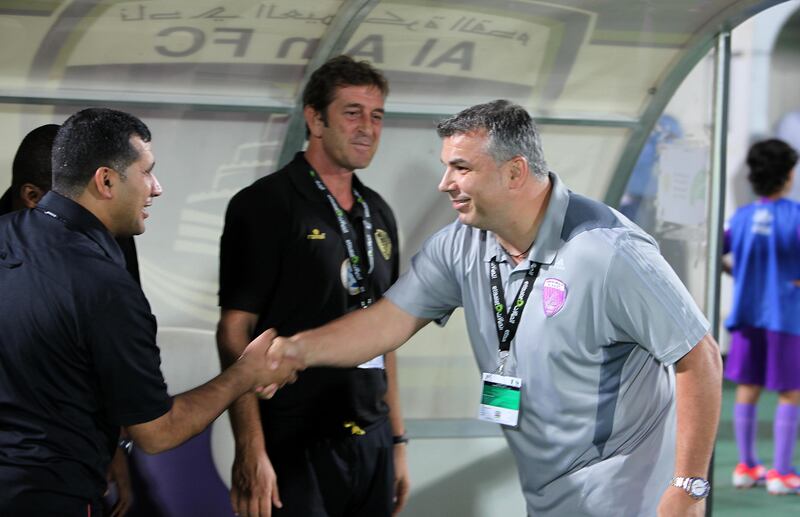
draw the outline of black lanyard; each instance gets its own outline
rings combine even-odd
[[[507,353],[510,349],[511,343],[517,331],[523,310],[540,270],[541,264],[537,262],[532,262],[518,291],[513,307],[507,312],[505,308],[505,294],[496,257],[492,257],[489,263],[490,294],[495,314],[495,321],[499,343],[499,351]]]
[[[370,210],[365,200],[354,187],[353,194],[357,202],[361,204],[364,213],[362,222],[368,262],[368,272],[364,273],[361,259],[358,253],[354,237],[355,233],[344,211],[314,170],[309,170],[310,175],[317,187],[327,198],[332,207],[340,228],[341,235],[344,242],[349,259],[349,264],[359,290],[361,307],[365,308],[373,303],[373,299],[367,295],[366,277],[374,270],[374,244],[372,236],[372,226]]]

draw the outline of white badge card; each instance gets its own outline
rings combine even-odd
[[[520,403],[521,378],[500,375],[489,373],[482,373],[482,395],[478,418],[481,420],[516,427],[518,423]]]
[[[367,369],[384,369],[384,355],[380,355],[358,366],[358,368]]]

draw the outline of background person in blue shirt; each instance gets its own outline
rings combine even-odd
[[[800,270],[800,204],[783,197],[791,190],[797,156],[795,150],[781,140],[771,139],[754,144],[748,154],[749,180],[758,200],[737,210],[729,222],[729,228],[726,232],[724,251],[731,254],[733,259],[734,295],[733,308],[725,324],[733,336],[724,376],[738,384],[734,412],[734,425],[740,460],[733,473],[733,485],[740,488],[748,488],[766,481],[768,491],[773,494],[797,493],[800,488],[800,479],[791,464],[798,423],[798,405],[800,401]],[[774,465],[769,472],[761,465],[756,454],[757,405],[762,388],[779,392],[779,403],[774,418]]]

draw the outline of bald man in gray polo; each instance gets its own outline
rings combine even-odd
[[[456,307],[463,306],[471,344],[485,382],[480,415],[484,419],[509,422],[503,429],[516,460],[530,516],[621,516],[702,517],[710,487],[706,479],[718,423],[721,395],[721,362],[717,344],[708,333],[709,324],[662,257],[654,240],[613,209],[569,191],[555,174],[548,173],[535,125],[526,110],[505,100],[470,107],[438,125],[445,171],[438,189],[447,193],[459,219],[432,236],[412,260],[411,267],[377,304],[318,328],[274,341],[268,355],[277,364],[286,356],[308,366],[351,366],[396,348],[432,320],[443,322]]]
[[[532,262],[543,264],[525,307],[504,373],[522,379],[519,427],[502,426],[516,459],[524,494],[531,514],[621,516],[655,515],[659,500],[673,475],[675,446],[674,373],[669,366],[689,352],[708,331],[708,323],[661,255],[652,239],[611,208],[568,191],[556,175],[551,173],[552,194],[535,242],[526,260],[514,265],[493,234],[455,221],[430,238],[413,260],[410,270],[385,294],[395,305],[407,313],[429,320],[445,320],[455,307],[463,306],[470,341],[481,372],[494,372],[498,362],[498,338],[489,288],[488,263],[494,256],[498,262],[509,308]],[[567,293],[560,307],[545,308],[544,284],[552,278],[564,284]]]

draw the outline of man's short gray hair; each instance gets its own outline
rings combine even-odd
[[[496,100],[491,102],[470,107],[447,119],[440,121],[437,127],[437,133],[442,139],[457,134],[464,134],[485,129],[489,137],[486,152],[499,164],[521,155],[526,158],[534,174],[539,177],[547,177],[548,168],[543,155],[540,136],[533,119],[524,108],[507,100]]]

